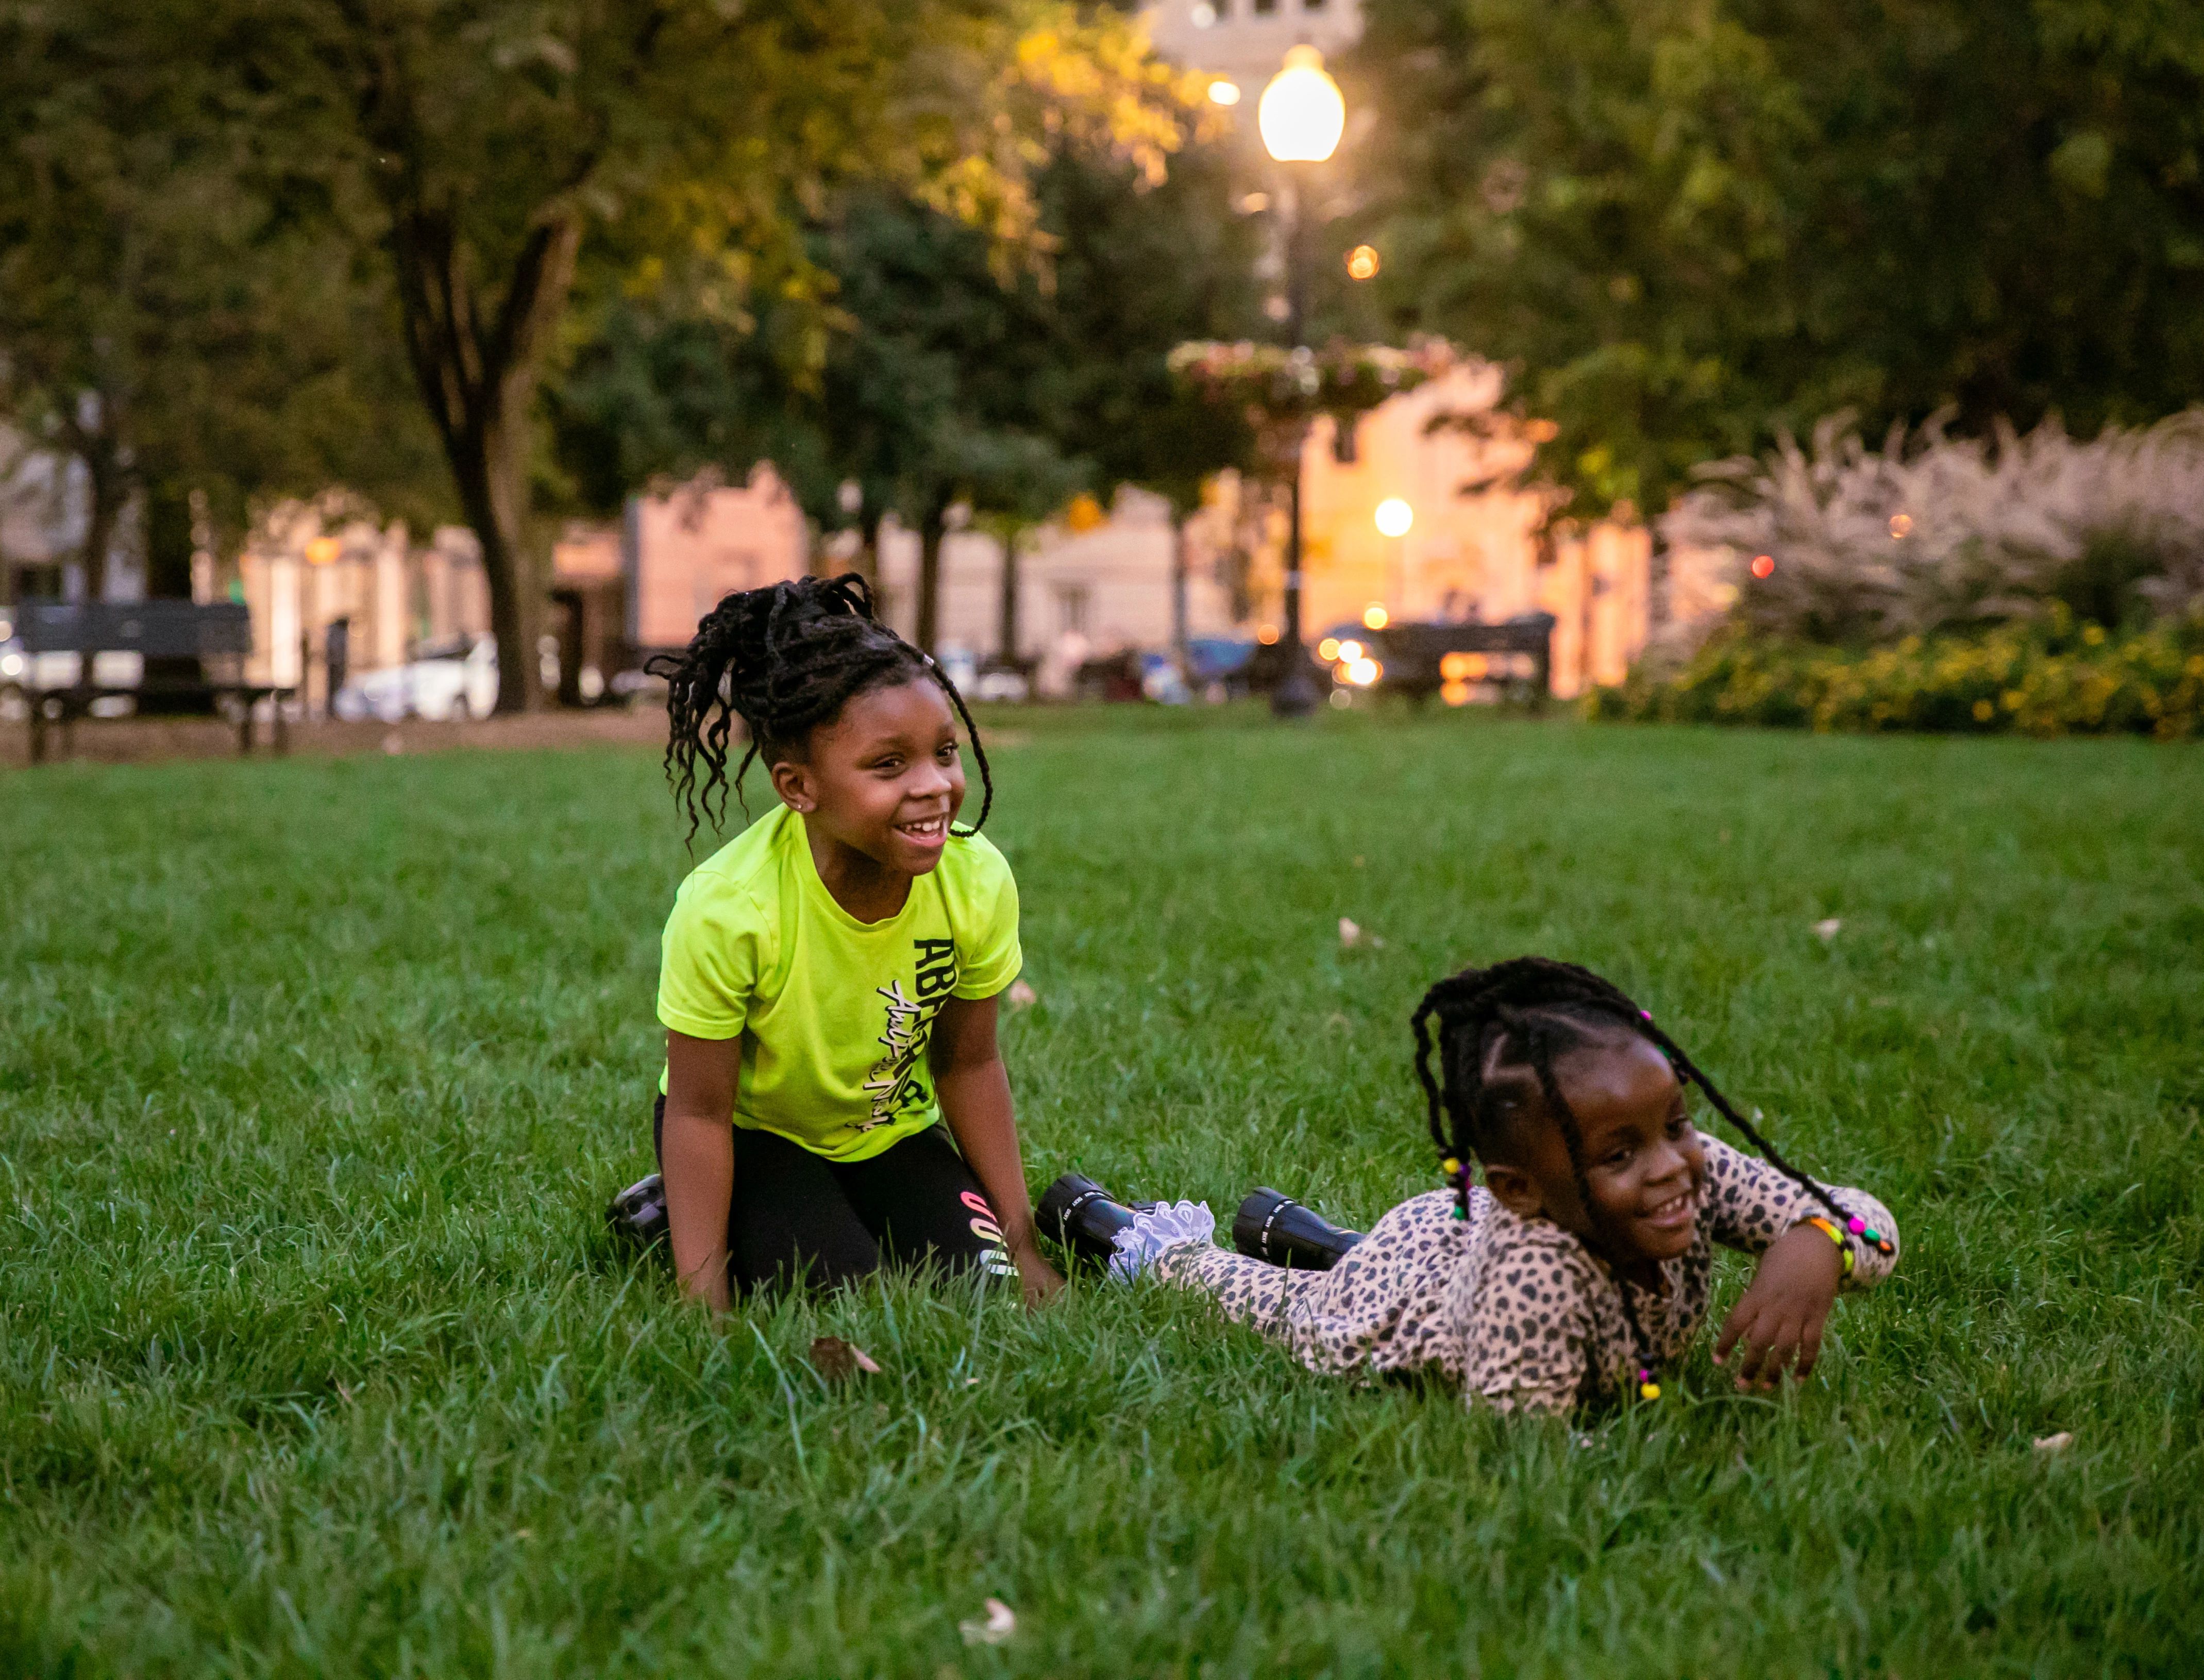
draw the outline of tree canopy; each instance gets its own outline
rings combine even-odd
[[[2075,0],[1368,0],[1368,30],[1347,75],[1378,117],[1360,151],[1367,227],[1386,255],[1378,297],[1397,328],[1433,330],[1514,368],[1518,402],[1558,427],[1539,464],[1593,512],[1624,502],[1657,513],[1700,462],[1749,451],[1835,411],[1853,410],[1871,430],[1949,409],[1963,431],[2059,413],[2078,431],[2163,415],[2204,390],[2204,10]]]

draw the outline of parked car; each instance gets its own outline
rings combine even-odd
[[[435,721],[488,717],[495,709],[498,691],[499,671],[495,639],[488,636],[477,636],[422,648],[410,663],[361,674],[346,684],[335,697],[330,709],[341,720],[395,722],[411,715]]]

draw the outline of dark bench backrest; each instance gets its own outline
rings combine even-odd
[[[204,604],[173,600],[151,600],[128,603],[25,602],[15,608],[16,632],[31,653],[137,651],[154,659],[248,654],[252,650],[249,609],[241,603],[222,602]]]

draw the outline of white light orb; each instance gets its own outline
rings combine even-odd
[[[1241,97],[1240,88],[1232,81],[1220,78],[1211,82],[1207,89],[1207,96],[1212,104],[1223,107],[1236,106]]]
[[[1303,45],[1289,50],[1283,68],[1267,86],[1259,104],[1258,125],[1265,149],[1276,161],[1320,163],[1330,158],[1340,142],[1345,122],[1344,100],[1336,82],[1324,69],[1322,56],[1315,48]]]
[[[1381,502],[1375,511],[1375,523],[1379,532],[1389,538],[1405,536],[1413,526],[1414,517],[1413,507],[1405,500],[1398,497],[1390,497]]]

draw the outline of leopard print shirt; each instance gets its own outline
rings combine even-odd
[[[1519,1218],[1480,1186],[1472,1189],[1467,1218],[1456,1220],[1452,1191],[1430,1191],[1396,1206],[1330,1272],[1293,1272],[1203,1243],[1167,1250],[1156,1268],[1166,1281],[1212,1294],[1228,1316],[1249,1323],[1287,1345],[1312,1370],[1368,1376],[1435,1366],[1462,1389],[1466,1400],[1507,1411],[1560,1412],[1615,1392],[1634,1377],[1640,1353],[1627,1324],[1620,1289],[1628,1286],[1657,1366],[1680,1359],[1706,1315],[1713,1243],[1756,1255],[1821,1206],[1769,1163],[1702,1135],[1708,1169],[1695,1243],[1686,1254],[1664,1263],[1658,1295],[1619,1282],[1578,1238],[1542,1217]],[[1882,1203],[1859,1190],[1831,1187],[1834,1201],[1897,1244],[1897,1229]],[[1855,1267],[1842,1286],[1848,1291],[1869,1289],[1891,1273],[1896,1261],[1854,1238]]]

